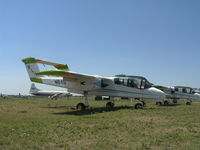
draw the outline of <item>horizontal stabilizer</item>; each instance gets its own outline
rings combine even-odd
[[[69,70],[68,65],[66,64],[61,64],[50,62],[37,59],[36,58],[36,62],[39,63],[53,66],[58,69]]]
[[[91,75],[81,74],[65,70],[56,69],[54,70],[47,70],[36,73],[36,75],[41,75],[52,76],[63,77],[65,81],[66,80],[81,80],[79,81],[84,80],[93,80],[97,78],[97,77]]]
[[[42,71],[35,74],[37,75],[41,75],[54,76],[66,77],[73,76],[77,75],[68,71],[62,70],[44,70],[46,71]]]

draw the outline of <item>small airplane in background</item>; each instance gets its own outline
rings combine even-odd
[[[58,97],[68,97],[73,95],[71,94],[66,91],[49,91],[43,90],[36,88],[35,84],[33,82],[30,89],[30,92],[29,93],[36,96],[45,96],[53,100],[53,99],[57,100]]]
[[[99,96],[122,97],[126,97],[133,98],[141,102],[134,105],[136,109],[142,109],[146,102],[150,100],[164,100],[166,95],[164,92],[152,86],[152,85],[146,78],[139,76],[135,76],[119,75],[112,77],[104,77],[93,75],[82,74],[70,71],[66,64],[61,64],[50,62],[45,61],[33,58],[34,57],[30,57],[22,60],[25,65],[31,81],[33,82],[50,85],[65,88],[67,88],[70,93],[76,93],[84,95],[85,99],[85,103],[78,103],[76,106],[77,109],[83,110],[89,107],[88,98],[86,98],[90,95],[95,96]],[[40,71],[39,66],[38,68],[38,64],[49,65],[54,67],[57,69]],[[109,102],[105,105],[108,107],[114,107],[114,102]]]
[[[186,105],[191,105],[192,103],[192,101],[200,101],[200,95],[197,91],[190,87],[182,86],[165,87],[163,86],[157,85],[153,85],[153,87],[155,87],[161,90],[167,94],[166,97],[167,98],[172,100],[174,102],[172,103],[177,103],[179,99],[180,100],[183,99],[187,100]],[[169,103],[169,101],[165,100],[166,101],[157,101],[157,104],[163,105],[161,104],[168,105]]]
[[[0,98],[7,99],[8,97],[9,96],[1,93],[0,96]]]

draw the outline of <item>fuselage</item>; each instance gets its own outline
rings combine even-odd
[[[84,94],[86,91],[88,95],[102,96],[121,97],[127,97],[139,99],[152,100],[162,100],[164,99],[166,94],[160,90],[150,86],[147,80],[142,78],[121,77],[107,77],[105,78],[101,77],[97,77],[92,80],[86,80],[88,79],[83,80],[79,80],[69,81],[65,80],[64,81],[62,77],[49,77],[45,76],[47,77],[41,77],[43,84],[46,84],[55,86],[60,87],[67,88],[69,92],[81,94],[85,95]],[[135,80],[137,80],[137,84]]]

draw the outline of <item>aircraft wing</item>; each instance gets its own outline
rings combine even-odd
[[[38,59],[35,59],[36,62],[41,64],[53,66],[58,69],[65,70],[69,70],[69,68],[67,64],[60,64],[52,62],[50,62]]]
[[[43,75],[50,76],[63,77],[64,80],[69,81],[75,80],[77,81],[94,80],[99,77],[97,76],[95,76],[83,74],[73,72],[65,70],[61,70],[58,69],[54,70],[47,70],[36,73],[36,75]]]

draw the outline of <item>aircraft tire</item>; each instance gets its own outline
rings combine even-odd
[[[186,105],[191,105],[193,103],[189,102],[186,102]]]
[[[83,103],[79,103],[76,105],[76,109],[79,110],[85,110],[86,108],[85,104]]]
[[[112,102],[107,102],[106,105],[107,108],[113,108],[114,107],[114,103]]]
[[[136,103],[134,107],[136,108],[134,109],[143,109],[143,105],[140,103]]]
[[[162,106],[162,102],[156,102],[156,105],[161,106]]]
[[[164,101],[164,105],[166,106],[170,104],[169,103],[168,101]]]

